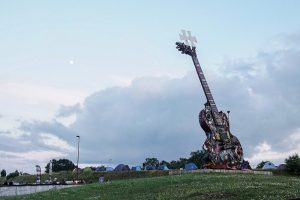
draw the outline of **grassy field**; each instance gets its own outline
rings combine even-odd
[[[111,199],[115,200],[122,199],[189,199],[258,199],[275,199],[273,200],[285,199],[300,198],[300,177],[280,176],[253,175],[251,174],[203,174],[196,173],[192,174],[177,175],[147,178],[141,178],[125,180],[118,180],[107,183],[99,184],[96,183],[59,190],[56,190],[4,199],[22,199],[27,200],[44,199],[42,200],[53,199]]]

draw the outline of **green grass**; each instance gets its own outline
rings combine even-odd
[[[45,192],[21,196],[6,199],[18,199],[30,200],[41,199],[45,200],[50,199],[110,199],[114,200],[117,199],[168,199],[229,199],[274,199],[278,200],[283,199],[300,198],[300,178],[288,176],[273,176],[246,174],[206,174],[195,173],[191,174],[177,175],[147,178],[142,178],[123,180],[117,180],[109,183],[99,184],[96,183],[87,185],[57,190],[53,190]]]

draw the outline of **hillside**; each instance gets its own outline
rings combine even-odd
[[[300,197],[300,178],[287,176],[272,176],[245,174],[200,174],[188,174],[157,177],[110,181],[112,182],[101,184],[92,184],[59,190],[56,190],[11,198],[4,198],[9,200],[14,199],[30,200],[41,199],[125,199],[261,199],[288,199]]]

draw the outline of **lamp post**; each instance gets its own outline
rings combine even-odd
[[[80,136],[79,135],[75,136],[78,138],[78,149],[77,162],[77,179],[78,181],[79,169],[79,165],[78,167],[79,159],[79,150]]]

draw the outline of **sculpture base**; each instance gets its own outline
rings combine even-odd
[[[231,166],[226,163],[223,163],[215,164],[211,162],[212,163],[205,164],[203,167],[207,169],[222,169],[233,170],[237,170],[241,169],[239,164],[237,165],[233,165]]]
[[[203,168],[208,169],[218,169],[235,170],[250,170],[252,169],[249,163],[249,162],[244,160],[243,162],[234,164],[230,164],[222,162],[220,163],[216,163],[218,164],[211,162],[206,163],[208,164],[203,165]]]

